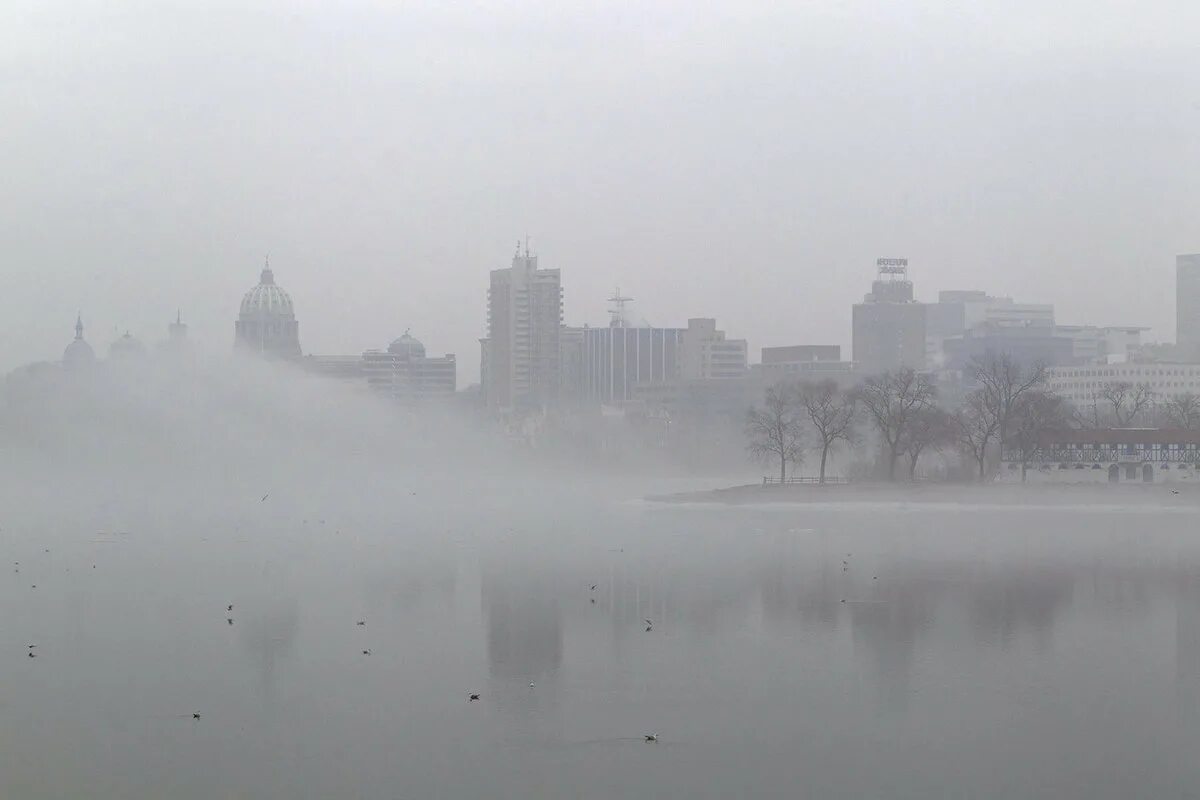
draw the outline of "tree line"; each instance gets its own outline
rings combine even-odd
[[[1078,408],[1048,389],[1045,366],[1023,366],[1006,355],[988,355],[971,361],[964,375],[964,386],[971,387],[945,402],[931,377],[907,368],[868,378],[854,388],[842,389],[833,381],[780,383],[767,388],[762,406],[751,409],[745,422],[748,448],[753,457],[778,465],[781,482],[787,479],[788,469],[802,463],[808,451],[819,455],[818,481],[825,483],[829,453],[840,443],[852,449],[868,443],[877,448],[880,474],[891,481],[898,480],[898,465],[905,466],[909,478],[915,478],[921,454],[955,450],[980,482],[999,467],[1003,449],[1024,468],[1048,431],[1067,428],[1127,427],[1139,423],[1193,430],[1200,429],[1200,397],[1190,393],[1160,399],[1146,384],[1119,382],[1103,383],[1091,403]]]

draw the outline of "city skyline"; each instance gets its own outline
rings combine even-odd
[[[926,306],[935,305],[947,296],[978,294],[987,295],[989,299],[1012,302],[1012,296],[990,295],[988,287],[954,288],[939,287],[927,288],[923,293],[917,283],[911,288],[916,304]],[[1157,326],[1147,325],[1129,326],[1122,323],[1109,324],[1103,321],[1085,321],[1077,324],[1064,325],[1060,322],[1059,327],[1078,328],[1085,327],[1137,328],[1148,333],[1148,338],[1142,339],[1144,343],[1164,342],[1175,343],[1175,325],[1168,326],[1161,324]],[[131,329],[115,323],[111,325],[111,335],[106,335],[103,325],[97,326],[90,322],[91,314],[80,309],[75,312],[77,317],[81,314],[88,316],[90,340],[102,348],[131,333]],[[845,309],[846,327],[850,328],[843,343],[834,336],[818,334],[806,344],[828,344],[842,347],[849,354],[853,355],[853,310],[861,304],[861,294],[856,301]],[[459,387],[465,387],[479,382],[480,376],[478,358],[468,357],[459,364]],[[177,307],[174,321],[158,325],[153,331],[132,330],[134,338],[149,343],[154,343],[162,339],[161,331],[179,323],[182,312]],[[747,337],[741,337],[749,342],[748,353],[754,354],[765,348],[794,346],[801,341],[799,337],[787,338],[785,333],[771,339],[774,344],[762,344]],[[1171,306],[1178,307],[1179,301],[1175,296],[1175,282],[1178,278],[1178,264],[1191,263],[1198,257],[1193,254],[1175,254],[1172,264]],[[602,328],[608,325],[600,320],[580,320],[571,316],[569,311],[564,311],[563,318],[564,330],[575,328]],[[302,299],[300,303],[301,310],[297,317],[302,315],[307,323],[310,316],[320,318],[322,314],[336,316],[336,308],[318,303],[308,310]],[[627,306],[636,298],[624,298],[622,314],[637,318],[628,320],[631,325],[651,325],[642,314],[642,306],[639,302],[631,314]],[[265,268],[260,265],[260,280],[257,287],[252,286],[242,293],[243,301],[253,293],[262,289],[263,280],[274,281],[273,270],[270,266],[268,258]],[[205,339],[202,332],[199,336],[194,336],[192,341],[210,352],[219,353],[224,343],[218,340]],[[1058,305],[1052,298],[1043,303],[1033,305],[1018,303],[1017,308],[1048,308],[1052,319]],[[885,261],[900,260],[905,262],[906,274],[904,278],[911,281],[911,277],[907,272],[907,259],[894,259],[878,257],[869,269],[878,280],[879,264]],[[306,336],[305,346],[301,349],[304,356],[319,355],[338,351],[331,349],[308,348]],[[55,356],[44,358],[26,358],[5,371],[33,361],[56,361]],[[350,352],[360,352],[378,347],[379,342],[370,342],[365,347],[353,346]],[[564,310],[569,307],[566,299],[571,291],[569,281],[563,281]],[[476,355],[482,337],[477,337],[468,352]],[[611,318],[612,312],[611,303],[612,297],[606,297],[605,302],[609,307],[603,312]],[[430,338],[440,339],[444,336],[443,331],[428,331]],[[481,307],[484,318],[484,329],[486,333],[486,322],[487,306],[485,289],[485,300]],[[527,249],[526,256],[537,262],[537,253]],[[522,246],[529,247],[528,236],[523,245],[518,243],[518,257]],[[290,292],[284,292],[283,296],[291,302]],[[939,368],[937,363],[929,363],[929,368]],[[750,357],[749,363],[758,363],[756,358]],[[405,324],[402,329],[408,331],[412,326]],[[672,327],[654,324],[653,327]],[[98,326],[102,333],[95,333]],[[1176,322],[1173,313],[1171,323]],[[193,327],[190,318],[188,327]],[[235,310],[234,321],[238,317]],[[693,315],[686,319],[695,319]]]
[[[976,9],[907,11],[886,6],[858,17],[807,7],[692,13],[669,2],[633,13],[615,8],[568,10],[416,8],[173,10],[115,15],[63,5],[17,3],[0,12],[0,36],[14,77],[0,87],[6,110],[7,185],[0,194],[7,314],[0,318],[0,369],[61,353],[61,330],[83,308],[94,336],[112,339],[127,329],[148,338],[181,306],[198,341],[222,343],[228,319],[266,252],[303,313],[305,352],[353,352],[388,341],[410,325],[440,352],[471,353],[483,331],[481,274],[503,266],[513,239],[528,234],[544,265],[563,270],[567,320],[600,322],[614,284],[635,295],[647,321],[663,327],[709,315],[757,347],[818,340],[850,346],[846,308],[858,299],[876,256],[907,256],[921,300],[939,289],[972,288],[1056,305],[1061,322],[1152,326],[1151,339],[1173,339],[1173,256],[1200,250],[1198,216],[1200,89],[1190,40],[1200,9],[1183,4],[1093,14],[1069,3],[1003,19]],[[474,381],[473,358],[463,364],[463,380]]]

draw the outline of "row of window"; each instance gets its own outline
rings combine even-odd
[[[1057,369],[1051,371],[1051,378],[1072,377],[1100,377],[1129,378],[1133,380],[1138,380],[1147,376],[1200,376],[1200,367],[1190,366],[1188,367],[1142,368],[1138,367],[1132,368],[1127,367],[1123,368]]]

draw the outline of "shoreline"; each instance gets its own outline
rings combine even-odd
[[[1011,502],[1032,501],[1040,504],[1059,500],[1065,504],[1077,504],[1082,500],[1103,500],[1109,504],[1118,496],[1122,501],[1151,500],[1159,504],[1166,500],[1184,506],[1195,506],[1198,492],[1185,485],[1181,487],[1159,484],[1008,484],[900,483],[870,482],[850,484],[813,484],[779,485],[746,484],[713,489],[643,496],[645,502],[669,504],[753,505],[775,503],[805,504],[868,503],[892,503],[908,501],[930,503],[993,502],[1000,499]]]

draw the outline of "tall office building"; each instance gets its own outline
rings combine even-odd
[[[879,258],[877,262],[877,276],[863,302],[853,306],[852,350],[856,368],[868,376],[901,368],[924,369],[926,364],[926,307],[914,300],[913,285],[908,276],[906,258]]]
[[[1200,357],[1200,254],[1184,254],[1176,256],[1176,342],[1184,358],[1192,359]]]
[[[527,245],[522,254],[519,244],[510,268],[491,271],[488,298],[488,338],[481,343],[483,386],[486,401],[491,408],[542,407],[551,404],[558,398],[562,317],[562,293],[559,269],[539,269],[536,256],[530,255]]]

